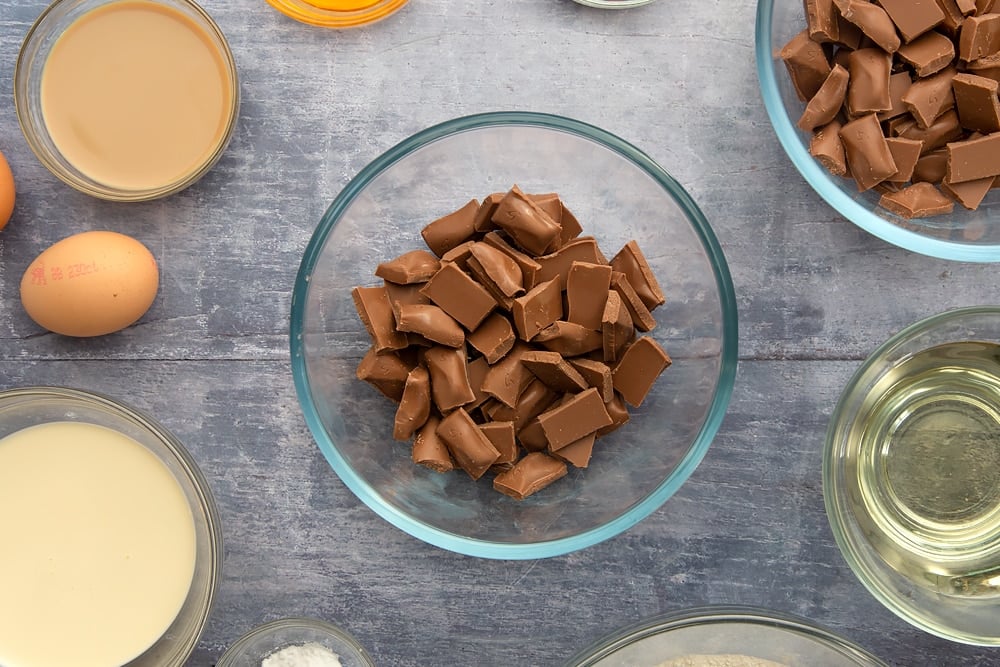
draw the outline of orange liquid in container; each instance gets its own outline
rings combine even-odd
[[[41,104],[45,124],[62,157],[93,180],[112,187],[134,190],[157,188],[177,182],[199,170],[224,141],[233,111],[234,86],[223,51],[201,27],[179,10],[147,0],[124,0],[90,11],[75,21],[55,43],[45,63],[41,83]]]

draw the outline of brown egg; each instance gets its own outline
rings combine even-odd
[[[8,222],[13,212],[15,199],[15,186],[12,172],[4,156],[0,152],[0,231],[4,228]]]
[[[89,231],[65,238],[42,252],[27,268],[21,282],[21,301],[28,315],[40,326],[56,333],[77,337],[99,336],[121,330],[137,321],[151,307],[158,289],[158,267],[153,255],[142,243],[125,235],[108,231]]]

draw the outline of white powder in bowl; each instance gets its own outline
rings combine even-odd
[[[718,655],[689,655],[672,659],[663,663],[658,667],[785,667],[784,665],[771,661],[743,655],[720,654]]]
[[[269,655],[263,661],[260,667],[342,667],[339,656],[319,643],[309,642],[309,643],[287,646]]]

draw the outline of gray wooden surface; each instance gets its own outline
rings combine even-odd
[[[779,147],[760,101],[753,59],[754,0],[661,0],[647,7],[616,12],[586,8],[567,0],[415,0],[394,17],[368,28],[337,33],[296,23],[257,0],[204,0],[232,43],[242,79],[243,107],[235,138],[217,167],[197,185],[164,201],[126,206],[89,199],[58,182],[31,155],[17,125],[10,91],[17,48],[44,3],[40,0],[0,0],[0,147],[12,165],[20,189],[14,219],[0,235],[0,388],[58,383],[105,392],[152,412],[187,444],[211,481],[224,518],[225,562],[218,603],[190,665],[210,666],[234,639],[261,622],[289,615],[311,615],[341,623],[368,648],[381,666],[524,665],[555,666],[598,636],[653,614],[709,603],[752,604],[803,615],[855,641],[894,665],[1000,665],[1000,651],[956,645],[913,629],[880,606],[852,576],[831,538],[821,499],[820,453],[825,425],[840,389],[868,352],[903,325],[949,307],[995,302],[998,267],[933,260],[889,246],[841,219],[808,188]],[[326,465],[304,424],[292,387],[286,335],[291,288],[301,253],[327,205],[352,176],[379,153],[430,124],[468,113],[518,108],[563,114],[604,127],[643,148],[689,190],[715,228],[733,270],[740,315],[740,368],[730,410],[708,455],[688,483],[655,514],[615,539],[567,556],[528,562],[481,561],[432,548],[395,529],[358,502]],[[100,340],[70,340],[43,333],[22,313],[17,292],[22,271],[38,252],[67,234],[92,229],[120,230],[145,242],[160,261],[163,287],[142,324]]]

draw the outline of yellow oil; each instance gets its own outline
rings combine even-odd
[[[873,547],[890,566],[925,587],[947,595],[983,597],[1000,595],[1000,344],[961,341],[938,346],[905,359],[879,380],[865,401],[849,437],[846,484],[852,509]]]

